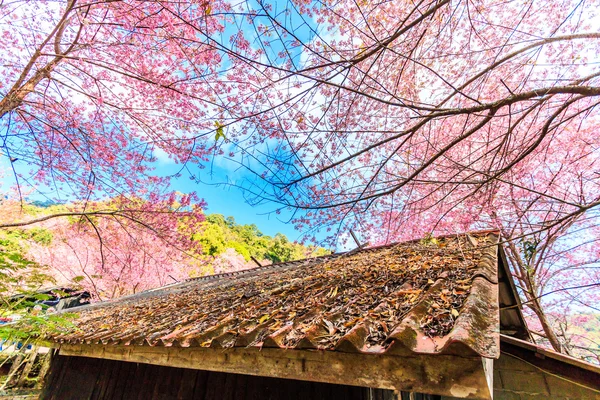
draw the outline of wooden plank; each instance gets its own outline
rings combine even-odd
[[[179,393],[179,389],[182,383],[182,380],[184,376],[184,371],[186,371],[189,369],[185,369],[179,368],[174,370],[170,380],[171,384],[170,388],[169,389],[169,395],[173,400],[177,400],[178,398]]]
[[[97,360],[96,366],[99,370],[93,392],[91,396],[91,400],[102,400],[104,395],[110,379],[110,375],[111,371],[109,365],[115,362],[111,360],[103,360]]]
[[[182,369],[182,374],[179,386],[177,395],[177,399],[179,400],[194,399],[194,390],[196,385],[197,371],[190,369]]]
[[[235,375],[236,377],[236,382],[235,389],[233,394],[235,400],[244,400],[246,397],[248,381],[250,379],[256,379],[256,377],[252,376],[237,374],[239,375]]]
[[[96,379],[97,372],[85,362],[90,360],[83,357],[76,357],[67,361],[67,365],[63,366],[64,372],[64,376],[57,392],[57,398],[64,400],[87,400],[91,397]]]
[[[363,396],[364,390],[358,390],[360,389],[355,387],[349,386],[345,386],[346,390],[346,395],[345,399],[350,400],[363,400]]]
[[[463,357],[448,355],[424,355],[404,356],[381,354],[366,354],[323,351],[242,348],[226,349],[135,346],[72,345],[64,343],[59,350],[61,355],[78,356],[144,363],[181,368],[186,368],[310,381],[436,394],[454,397],[491,399],[491,391],[486,375],[483,357]]]
[[[600,367],[566,355],[542,348],[534,344],[517,339],[501,335],[501,349],[502,353],[511,355],[527,362],[551,374],[557,375],[590,389],[600,392]]]
[[[38,380],[35,387],[38,389],[42,389],[47,381],[47,375],[52,364],[53,355],[54,353],[54,349],[50,349],[46,354],[40,354],[40,360],[41,366],[40,371],[38,374]]]
[[[325,385],[313,382],[302,381],[286,380],[287,384],[284,388],[290,392],[291,395],[296,394],[297,398],[302,399],[311,399],[312,387],[316,385],[323,386]],[[284,396],[279,398],[285,398]]]
[[[160,373],[160,368],[152,367],[149,368],[144,376],[144,384],[142,387],[138,396],[138,400],[154,400],[155,388],[161,378]]]
[[[95,361],[89,363],[94,365],[95,368],[97,368],[98,372],[97,371],[94,387],[92,392],[90,396],[90,400],[96,400],[100,399],[100,391],[103,383],[106,379],[105,378],[106,371],[105,364],[114,361],[101,359],[99,360],[93,360]],[[63,357],[62,355],[57,357]],[[87,359],[89,361],[93,361],[91,360]]]
[[[32,344],[32,347],[24,367],[19,376],[17,386],[19,387],[23,387],[33,367],[38,356],[38,346]]]
[[[196,400],[203,400],[205,399],[206,387],[209,371],[199,370],[196,378],[196,382],[194,392],[194,397],[192,397]]]
[[[132,397],[132,399],[143,400],[147,400],[153,391],[154,389],[153,372],[156,368],[155,369],[153,365],[149,365],[141,363],[139,379],[140,384],[137,388],[136,395],[138,397]]]
[[[148,366],[147,364],[135,363],[131,363],[131,368],[130,372],[125,389],[123,393],[122,399],[136,399],[142,384],[145,370]]]
[[[59,399],[60,391],[64,381],[65,376],[69,367],[70,361],[71,363],[72,358],[62,357],[55,357],[60,360],[60,364],[55,368],[57,369],[56,373],[56,377],[52,376],[52,382],[54,383],[52,393],[51,391],[48,399],[52,400]],[[55,369],[54,365],[51,369]],[[42,400],[46,398],[42,396]]]
[[[258,376],[259,377],[247,377],[245,391],[241,397],[240,395],[240,400],[251,400],[260,399],[261,393],[262,393],[262,389],[265,385],[264,382],[267,378]]]
[[[53,400],[54,398],[53,394],[55,394],[58,389],[59,385],[61,381],[61,376],[64,372],[64,363],[70,358],[66,357],[59,357],[53,356],[52,361],[48,374],[46,378],[46,384],[42,390],[40,396],[40,400]]]
[[[176,393],[171,395],[170,390],[170,386],[172,381],[173,375],[175,368],[170,368],[163,366],[154,367],[157,370],[156,377],[157,375],[156,382],[154,385],[154,389],[152,393],[151,399],[172,400],[176,398]]]
[[[218,372],[219,373],[208,373],[208,379],[206,385],[206,390],[204,400],[222,400],[225,386],[226,374]]]
[[[124,396],[128,385],[132,382],[131,378],[132,370],[134,375],[137,363],[122,363],[121,369],[118,376],[117,380],[111,399],[116,400],[127,399]]]
[[[122,379],[123,373],[125,369],[124,363],[117,362],[116,363],[114,359],[112,364],[110,364],[110,368],[111,372],[110,373],[109,384],[107,387],[106,395],[109,396],[104,398],[114,399],[118,388],[119,383]]]
[[[236,383],[237,385],[237,377],[241,375],[235,374],[226,374],[224,383],[223,388],[223,392],[220,398],[223,400],[235,400],[234,394]]]
[[[166,400],[173,398],[189,400],[193,399],[208,400],[212,399],[227,400],[253,400],[260,398],[275,400],[300,399],[328,400],[332,398],[364,400],[374,400],[366,397],[369,390],[382,393],[382,390],[343,385],[336,385],[314,382],[186,369],[82,357],[57,356],[56,365],[66,374],[80,373],[82,382],[71,382],[68,378],[62,383],[68,387],[59,387],[56,398],[63,399],[77,398],[92,390],[92,399],[128,400],[137,398]],[[198,385],[202,388],[194,396],[194,390],[198,381],[198,375],[202,376]],[[49,385],[56,386],[56,380],[52,380]],[[67,364],[63,369],[61,364]],[[144,380],[152,383],[147,384]]]
[[[86,376],[85,380],[83,380],[79,383],[70,382],[68,383],[75,386],[80,385],[88,385],[92,382],[92,386],[86,392],[86,397],[80,397],[77,399],[92,399],[94,391],[95,384],[100,378],[98,377],[102,374],[102,369],[98,367],[98,366],[111,361],[107,360],[97,360],[93,363],[90,363],[91,360],[89,358],[81,357],[80,360],[79,374],[82,376]]]
[[[266,378],[272,398],[276,398],[291,399],[295,397],[300,399],[311,398],[304,395],[307,391],[310,396],[310,386],[314,385],[314,382],[309,382],[297,381],[297,380]]]
[[[175,368],[161,367],[160,377],[161,376],[155,388],[155,394],[154,398],[164,400],[177,400],[179,385],[181,381],[182,373],[182,368]]]
[[[63,396],[62,389],[66,386],[69,370],[75,362],[76,358],[66,359],[63,364],[61,373],[57,385],[58,389],[55,393],[54,399],[60,400]]]

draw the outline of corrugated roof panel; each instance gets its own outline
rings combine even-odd
[[[499,356],[499,326],[497,260],[497,235],[487,232],[403,243],[264,267],[240,273],[226,274],[192,280],[117,300],[81,308],[73,330],[51,338],[60,342],[163,346],[246,347],[246,346],[315,349],[350,352],[379,353],[388,352],[434,354],[469,353],[491,358]]]

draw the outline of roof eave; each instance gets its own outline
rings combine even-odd
[[[185,368],[279,378],[415,392],[463,398],[492,399],[492,380],[493,360],[481,357],[464,357],[447,354],[402,356],[387,354],[369,354],[308,350],[291,350],[267,348],[233,348],[229,349],[135,346],[68,344],[61,344],[59,351],[60,356],[77,356],[143,363],[180,368]]]
[[[578,383],[600,392],[600,367],[581,360],[529,342],[505,335],[500,335],[501,343],[501,353],[508,354],[520,358],[529,363],[539,368],[568,378]]]

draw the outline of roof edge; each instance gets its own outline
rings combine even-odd
[[[460,357],[452,355],[426,355],[402,356],[383,354],[348,353],[313,350],[257,348],[233,348],[229,349],[164,347],[67,344],[62,344],[58,355],[96,358],[139,363],[231,373],[242,373],[251,375],[387,389],[402,391],[415,391],[429,394],[477,399],[492,399],[492,388],[487,376],[490,361],[482,357]],[[445,369],[444,379],[440,379],[440,365]]]
[[[500,334],[501,348],[502,353],[522,360],[547,373],[568,379],[578,384],[600,393],[600,366],[595,365],[568,355],[557,352],[526,341],[505,335]]]
[[[542,355],[568,364],[580,368],[596,373],[600,380],[600,366],[592,364],[580,359],[542,347],[539,345],[509,336],[500,333],[501,342],[507,343]]]

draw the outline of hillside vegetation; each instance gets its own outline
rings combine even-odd
[[[174,214],[168,228],[178,234],[177,239],[171,232],[160,237],[144,228],[143,224],[136,224],[126,219],[94,217],[87,219],[75,216],[49,220],[36,225],[0,230],[0,297],[49,285],[56,284],[78,286],[91,292],[93,297],[98,300],[119,297],[193,277],[217,273],[242,270],[264,265],[326,254],[326,249],[305,246],[290,241],[285,235],[277,234],[273,237],[263,234],[255,224],[243,225],[236,223],[235,219],[218,214],[208,214],[200,220],[190,220]],[[21,219],[30,219],[66,211],[69,207],[62,205],[28,205],[21,211],[17,205],[4,202],[5,209],[15,211],[3,213],[5,218],[21,212]]]
[[[246,261],[250,261],[252,257],[258,260],[264,260],[273,263],[295,260],[317,255],[327,254],[326,250],[322,248],[307,247],[300,244],[289,241],[285,235],[279,233],[272,237],[263,234],[255,224],[245,225],[238,225],[233,217],[226,217],[220,214],[208,214],[202,225],[204,230],[194,235],[194,240],[200,244],[204,255],[217,257],[225,253],[228,249],[232,249]]]

